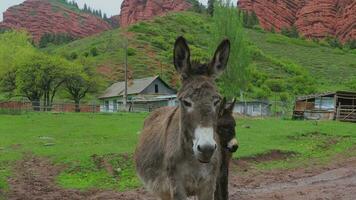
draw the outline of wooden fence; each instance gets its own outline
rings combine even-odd
[[[9,112],[19,112],[36,111],[40,111],[45,112],[43,111],[58,112],[75,112],[76,110],[76,105],[73,103],[65,102],[61,102],[59,101],[55,102],[50,106],[46,106],[41,103],[42,102],[19,101],[8,101],[4,102],[0,102],[0,110],[1,110]],[[79,104],[80,112],[100,112],[100,105],[95,103],[85,104]]]
[[[356,122],[356,106],[352,105],[340,105],[337,109],[337,114],[336,119],[341,121],[345,121]]]

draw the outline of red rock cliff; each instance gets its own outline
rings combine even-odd
[[[191,4],[190,4],[185,0],[124,0],[121,6],[120,23],[120,27],[125,27],[136,22],[153,18],[153,17],[163,15],[171,11],[183,11],[191,8]]]
[[[0,23],[0,28],[21,29],[27,30],[33,37],[35,42],[38,42],[44,33],[63,33],[68,34],[76,38],[86,37],[103,31],[111,29],[111,26],[103,20],[90,14],[72,11],[59,3],[51,3],[47,0],[26,0],[25,2],[19,5],[11,7],[3,14],[3,22]]]
[[[239,0],[238,5],[241,9],[249,11],[254,11],[258,17],[261,25],[264,29],[269,30],[273,27],[276,31],[280,31],[284,27],[296,26],[301,35],[308,38],[323,38],[327,36],[333,36],[338,38],[343,42],[353,39],[356,39],[356,0]]]

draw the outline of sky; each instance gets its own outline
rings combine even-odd
[[[91,7],[96,9],[100,9],[109,16],[119,14],[120,10],[120,7],[123,0],[74,0],[80,5],[78,6],[83,7],[84,3],[85,3]],[[8,8],[11,6],[19,4],[23,2],[25,0],[0,0],[0,21],[2,21],[3,17],[2,13]],[[208,0],[198,0],[201,2],[206,5],[206,4]],[[236,0],[232,0],[235,1],[236,3]]]

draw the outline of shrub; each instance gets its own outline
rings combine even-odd
[[[128,53],[127,51],[128,55],[128,56],[132,56],[136,55],[136,50],[133,48],[128,48]]]
[[[78,56],[76,52],[72,52],[69,56],[69,59],[71,60],[75,60],[79,57]]]
[[[350,40],[346,42],[345,47],[349,48],[350,49],[356,49],[356,40]]]
[[[342,44],[341,43],[337,38],[333,37],[327,37],[326,40],[330,46],[336,48],[340,48],[340,49],[342,48]]]
[[[98,51],[96,47],[92,47],[94,48],[90,49],[90,54],[94,57],[98,56]]]
[[[296,26],[292,25],[294,26],[288,27],[283,27],[281,30],[281,34],[291,38],[299,38],[299,34],[297,29]]]

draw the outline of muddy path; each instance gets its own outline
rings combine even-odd
[[[292,200],[296,199],[321,200],[323,199],[352,200],[356,199],[356,157],[352,158],[345,158],[327,166],[310,167],[303,169],[283,170],[261,171],[253,170],[242,167],[243,163],[234,163],[231,171],[232,175],[230,185],[230,200],[274,199],[279,200],[285,199]],[[102,190],[92,190],[88,191],[70,190],[61,188],[55,184],[55,178],[64,168],[60,166],[53,166],[49,160],[28,155],[24,160],[18,162],[15,168],[15,176],[9,180],[10,190],[6,195],[5,199],[14,200],[80,200],[85,199],[92,200],[96,199],[105,200],[151,200],[156,199],[151,196],[143,189],[139,189],[126,192],[121,192]]]

